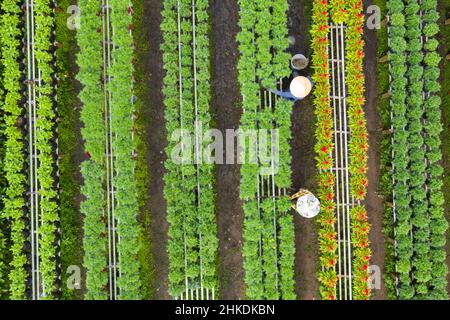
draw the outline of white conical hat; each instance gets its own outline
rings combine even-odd
[[[297,76],[291,81],[290,86],[290,90],[292,94],[293,95],[298,98],[303,98],[307,96],[311,91],[312,87],[311,81],[307,78],[303,76]]]
[[[312,218],[316,216],[317,216],[320,211],[320,204],[319,200],[311,193],[307,193],[297,199],[296,209],[300,215],[306,218]]]

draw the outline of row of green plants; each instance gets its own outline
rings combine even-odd
[[[107,72],[113,77],[107,88],[112,93],[111,108],[111,126],[112,126],[114,162],[116,174],[113,180],[113,184],[115,188],[115,212],[118,223],[117,230],[119,241],[117,248],[119,255],[119,268],[120,276],[117,284],[120,291],[120,299],[140,299],[141,295],[138,254],[139,250],[138,242],[140,233],[140,227],[137,220],[138,213],[137,190],[135,176],[136,162],[134,158],[134,142],[132,134],[134,130],[134,119],[133,70],[134,46],[132,34],[132,15],[129,10],[133,7],[131,0],[109,0],[112,7],[111,16],[111,23],[114,29],[112,39],[114,46],[111,55],[112,62],[111,69]]]
[[[390,104],[389,89],[390,91],[389,74],[389,64],[386,58],[388,57],[388,36],[387,21],[385,18],[377,31],[377,59],[379,63],[377,65],[377,80],[378,88],[377,107],[381,122],[382,132],[379,143],[380,165],[380,178],[377,192],[383,199],[383,208],[384,212],[383,231],[387,239],[385,242],[385,269],[384,283],[386,287],[386,298],[390,300],[396,299],[395,270],[394,224],[393,205],[392,160],[391,154],[392,150],[391,127]],[[380,8],[381,17],[387,17],[386,0],[375,0],[374,4]]]
[[[2,217],[1,212],[3,212],[3,202],[0,198],[0,299],[5,299],[7,296],[7,276],[8,272],[7,265],[7,250],[8,243],[6,242],[8,238],[7,233],[7,228],[6,221]],[[3,75],[3,67],[1,57],[1,50],[0,53],[0,195],[4,195],[6,184],[3,168],[5,149],[5,138],[4,133],[5,125],[3,113],[4,96]],[[0,39],[0,48],[1,46],[1,37]]]
[[[439,30],[438,22],[439,18],[438,7],[437,1],[427,1],[421,0],[420,5],[422,13],[422,31],[424,42],[424,87],[426,94],[425,98],[424,133],[425,137],[427,166],[425,170],[426,175],[427,193],[429,209],[430,227],[430,250],[431,272],[432,277],[430,282],[429,297],[435,299],[448,300],[447,282],[448,268],[446,264],[446,233],[448,229],[448,223],[446,219],[444,210],[443,175],[441,144],[441,134],[443,130],[441,106],[443,106],[440,96],[441,86],[439,81],[440,77],[440,71],[439,67],[441,60],[438,50],[439,42],[437,38]]]
[[[441,2],[440,13],[442,20],[446,19],[447,24],[441,23],[439,37],[438,35],[439,42],[442,46],[442,51],[448,56],[442,61],[441,68],[441,74],[443,81],[442,80],[441,97],[442,123],[450,123],[450,95],[448,94],[450,91],[450,55],[449,57],[450,49],[450,22],[448,14],[450,11],[450,0],[445,0]],[[444,186],[443,190],[445,198],[445,213],[447,218],[449,217],[450,189],[450,139],[446,139],[444,138],[450,136],[450,126],[444,126],[444,129],[441,135],[442,137],[442,147],[444,170],[443,178],[444,182]]]
[[[10,252],[9,293],[11,299],[22,299],[27,297],[27,278],[31,277],[25,269],[28,263],[24,249],[27,240],[24,216],[30,215],[26,204],[27,174],[28,148],[32,142],[27,140],[28,136],[27,131],[22,128],[27,120],[25,116],[27,112],[25,95],[26,85],[21,75],[25,75],[26,59],[20,52],[21,39],[25,39],[24,14],[21,2],[13,1],[2,1],[1,34],[3,74],[5,93],[5,100],[3,106],[3,117],[5,124],[5,154],[3,168],[6,180],[6,185],[2,218],[6,220],[10,230]],[[57,203],[58,193],[57,189],[55,136],[56,110],[55,106],[53,42],[51,40],[54,24],[52,2],[48,0],[36,0],[34,6],[34,23],[40,27],[35,29],[34,51],[37,67],[40,71],[41,83],[34,82],[36,93],[37,133],[35,139],[38,156],[38,164],[37,175],[39,187],[39,219],[41,224],[38,235],[39,239],[40,277],[45,286],[45,299],[55,298],[59,289],[57,283],[59,263],[57,262],[58,246],[57,224],[59,217]]]
[[[150,100],[152,89],[148,85],[151,75],[143,71],[147,63],[149,49],[152,45],[147,32],[147,25],[144,16],[144,6],[142,1],[138,0],[133,0],[133,35],[135,47],[134,54],[134,94],[136,95],[135,106],[135,131],[136,169],[135,179],[138,192],[138,203],[140,214],[138,220],[141,226],[141,232],[139,240],[140,250],[139,254],[141,285],[141,299],[146,300],[151,299],[154,293],[155,280],[155,267],[156,259],[152,254],[152,242],[149,230],[151,221],[149,202],[150,173],[149,164],[150,156],[149,149],[150,143],[147,138],[149,130],[153,124],[147,119],[152,118],[152,108],[153,104]]]
[[[427,232],[429,234],[430,222],[427,218],[427,196],[424,187],[426,180],[425,172],[426,168],[425,158],[424,139],[422,135],[424,128],[422,121],[424,111],[422,102],[423,98],[424,82],[423,80],[424,72],[421,37],[422,37],[420,10],[420,6],[417,0],[409,0],[405,2],[405,9],[404,13],[406,30],[405,35],[407,56],[406,61],[407,96],[406,103],[406,114],[408,135],[409,156],[409,173],[410,177],[409,184],[409,192],[411,195],[411,215],[409,219],[412,223],[412,238],[413,247],[412,254],[409,258],[412,262],[414,266],[414,272],[412,272],[412,280],[415,284],[415,291],[420,295],[427,296],[428,290],[427,284],[431,279],[431,265],[429,253],[428,239]]]
[[[240,18],[239,25],[241,29],[238,35],[239,49],[241,55],[238,66],[240,87],[243,98],[243,113],[240,126],[240,130],[267,130],[278,129],[278,148],[279,156],[278,171],[274,173],[275,185],[277,189],[291,189],[291,160],[289,142],[290,136],[292,103],[286,100],[273,98],[273,109],[266,105],[261,109],[265,89],[276,88],[280,79],[289,76],[289,56],[286,50],[288,46],[287,37],[287,1],[258,2],[242,0],[238,2],[240,7]],[[273,132],[267,140],[259,140],[255,146],[244,146],[243,158],[248,159],[254,155],[258,159],[257,163],[244,163],[241,168],[240,198],[244,200],[244,215],[243,247],[246,293],[247,299],[295,299],[294,284],[294,262],[295,252],[293,222],[290,213],[291,202],[284,196],[278,197],[274,200],[266,195],[265,199],[258,199],[258,189],[262,179],[271,179],[270,174],[262,173],[261,168],[267,165],[258,153],[261,149],[257,145],[263,148],[268,145],[269,150],[274,151]]]
[[[77,200],[80,194],[79,186],[77,177],[79,172],[77,157],[73,155],[82,149],[79,143],[81,139],[77,125],[79,118],[78,98],[78,86],[76,82],[74,73],[75,65],[76,31],[67,28],[67,19],[68,15],[64,8],[68,8],[73,2],[72,0],[60,0],[55,14],[56,32],[56,40],[59,44],[56,53],[57,57],[58,83],[57,93],[58,99],[58,112],[59,116],[58,131],[60,161],[59,163],[61,192],[60,197],[61,241],[61,254],[62,276],[61,283],[67,283],[71,274],[66,272],[70,266],[75,265],[81,266],[83,254],[82,247],[82,220],[77,205]],[[61,298],[65,300],[82,298],[82,291],[63,286]]]
[[[406,49],[405,32],[403,11],[404,6],[401,0],[396,8],[393,3],[388,2],[388,10],[390,19],[389,34],[390,54],[389,52],[391,83],[390,83],[392,116],[393,140],[393,155],[392,164],[394,169],[393,174],[394,188],[393,186],[394,196],[396,221],[395,232],[395,239],[397,243],[396,253],[397,257],[396,265],[396,269],[398,276],[399,297],[404,299],[411,298],[414,294],[411,284],[410,273],[411,269],[410,262],[412,255],[412,241],[410,231],[410,219],[411,215],[410,202],[410,197],[408,185],[409,176],[408,169],[409,156],[408,147],[408,134],[405,128],[407,124],[406,109],[406,93],[404,89],[407,83],[406,72],[406,57],[404,53]],[[396,21],[396,17],[399,17],[399,22]]]
[[[2,220],[6,220],[10,226],[11,248],[10,246],[11,257],[9,279],[10,283],[9,294],[12,299],[24,299],[25,295],[27,274],[24,267],[27,261],[25,254],[22,250],[25,240],[24,232],[25,222],[22,218],[24,214],[26,177],[23,171],[25,156],[22,130],[16,124],[17,120],[24,114],[20,105],[21,99],[21,92],[20,79],[22,72],[19,67],[19,61],[20,40],[23,36],[22,31],[19,27],[22,15],[18,0],[2,1],[1,8],[1,52],[4,94],[4,99],[2,107],[2,113],[4,124],[4,146],[3,168],[6,184],[2,199],[3,203]]]
[[[79,50],[77,57],[77,63],[79,70],[76,78],[83,85],[79,95],[82,105],[80,118],[84,125],[81,131],[84,142],[84,149],[89,158],[81,163],[81,171],[84,181],[81,191],[85,198],[80,205],[80,210],[84,215],[84,225],[83,244],[84,252],[83,265],[86,270],[86,289],[85,300],[109,299],[106,289],[108,282],[107,245],[107,232],[104,217],[104,200],[106,196],[103,185],[106,158],[105,153],[105,127],[103,115],[103,95],[101,73],[103,61],[102,52],[102,19],[97,15],[101,12],[100,1],[92,0],[78,3],[81,14],[80,19],[80,28],[76,33]]]
[[[57,290],[56,286],[58,262],[56,260],[57,251],[54,247],[58,240],[56,224],[59,220],[59,211],[57,201],[59,197],[56,186],[55,171],[56,161],[55,150],[53,146],[56,138],[54,129],[56,121],[56,93],[54,87],[54,73],[55,69],[53,64],[54,56],[51,52],[53,45],[51,39],[55,23],[51,0],[34,0],[34,23],[40,28],[35,28],[35,54],[41,77],[41,82],[37,92],[36,144],[38,155],[39,166],[37,171],[39,187],[40,220],[39,235],[40,239],[39,244],[40,269],[41,279],[44,285],[47,297],[52,298]]]
[[[87,269],[86,282],[87,292],[86,299],[108,299],[107,237],[106,222],[104,217],[106,193],[105,189],[106,169],[105,138],[106,130],[104,120],[103,79],[102,26],[101,1],[88,1],[81,4],[80,9],[81,13],[80,28],[77,37],[80,50],[77,61],[80,70],[77,77],[83,86],[79,96],[84,106],[80,116],[84,126],[82,133],[85,143],[85,149],[89,159],[82,164],[81,170],[84,180],[82,191],[86,199],[81,203],[81,210],[84,214],[84,265]],[[118,265],[120,275],[116,283],[120,299],[140,299],[140,289],[139,263],[138,259],[140,228],[137,221],[138,209],[136,183],[134,179],[135,171],[133,132],[133,53],[131,3],[123,0],[110,1],[110,22],[114,30],[111,40],[113,44],[111,51],[112,66],[106,71],[111,81],[107,83],[107,89],[111,96],[110,117],[113,140],[112,147],[114,158],[114,174],[112,181],[115,196],[114,201],[116,221]]]
[[[440,98],[436,94],[441,90],[438,82],[440,57],[437,51],[438,42],[433,37],[438,33],[436,5],[436,1],[388,1],[388,3],[389,23],[389,56],[391,80],[391,100],[393,136],[393,167],[394,195],[396,223],[395,227],[396,251],[396,270],[398,281],[397,289],[399,299],[424,298],[447,298],[446,288],[447,284],[446,277],[448,271],[445,265],[445,235],[448,225],[443,213],[442,174],[440,144],[440,134],[442,130],[440,108]]]
[[[209,27],[208,0],[195,0],[194,13],[191,0],[165,0],[164,5],[162,26],[163,40],[162,48],[165,73],[163,90],[164,96],[166,127],[169,141],[166,150],[167,158],[165,162],[164,193],[167,204],[167,217],[169,224],[169,241],[168,245],[169,265],[169,292],[171,296],[178,297],[188,289],[204,288],[218,292],[218,283],[216,267],[218,244],[215,216],[214,168],[212,164],[197,162],[196,145],[196,130],[201,124],[205,131],[211,122],[210,107],[210,85],[211,81],[208,31]],[[184,141],[180,150],[180,142],[173,138],[179,129],[184,130],[183,134],[190,136],[191,144]],[[198,146],[200,153],[212,142],[204,141]],[[181,161],[174,160],[178,155]]]

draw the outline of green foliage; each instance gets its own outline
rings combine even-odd
[[[8,244],[7,241],[8,237],[7,232],[7,219],[4,219],[2,214],[3,210],[3,201],[0,201],[0,300],[4,300],[7,294],[7,290],[8,258],[7,248]],[[4,164],[5,144],[5,138],[4,133],[5,127],[3,111],[4,99],[3,76],[3,67],[1,57],[2,53],[0,49],[0,192],[2,199],[6,188],[6,182],[3,168]],[[0,36],[0,48],[2,38]]]
[[[80,206],[80,210],[84,215],[84,231],[83,248],[85,253],[83,264],[86,269],[86,299],[107,299],[108,295],[104,290],[108,283],[107,258],[107,243],[105,225],[103,218],[103,202],[105,197],[103,187],[103,164],[105,160],[105,128],[102,110],[99,106],[103,106],[103,100],[100,79],[100,73],[102,62],[102,34],[96,31],[101,29],[101,20],[96,14],[101,11],[98,1],[82,1],[79,9],[83,13],[80,18],[80,28],[77,33],[77,41],[79,48],[77,59],[79,70],[77,78],[83,86],[80,92],[79,97],[83,105],[80,118],[84,125],[81,132],[84,140],[84,148],[90,156],[90,160],[84,161],[81,166],[84,182],[81,191],[85,198]]]
[[[120,272],[117,283],[121,299],[139,299],[141,295],[140,291],[139,264],[138,258],[140,229],[137,220],[138,208],[135,176],[134,144],[132,134],[134,128],[133,119],[133,63],[133,41],[129,28],[132,22],[132,16],[128,13],[129,1],[115,0],[110,2],[110,17],[114,32],[111,40],[115,45],[111,52],[111,67],[106,71],[112,80],[103,88],[100,75],[102,71],[102,35],[100,31],[102,25],[100,4],[95,1],[89,1],[81,3],[81,27],[77,35],[80,52],[77,60],[80,70],[77,77],[83,85],[83,89],[79,94],[84,106],[80,116],[85,125],[82,131],[85,142],[85,149],[91,157],[81,165],[85,183],[81,190],[87,199],[81,204],[81,210],[85,215],[85,228],[84,243],[85,255],[84,264],[87,269],[87,299],[106,299],[109,295],[104,291],[108,282],[105,221],[103,217],[104,203],[106,192],[103,188],[103,180],[106,174],[105,136],[106,132],[103,110],[103,89],[107,89],[111,94],[110,112],[112,144],[114,155],[114,168],[115,174],[113,179],[117,237],[121,240],[117,244],[117,250],[120,257],[118,268]]]
[[[10,249],[11,259],[9,276],[10,286],[10,299],[23,299],[26,295],[26,280],[27,274],[24,268],[27,260],[23,250],[25,239],[25,221],[23,216],[25,207],[26,161],[24,143],[27,137],[19,124],[23,119],[24,102],[21,98],[21,75],[24,71],[20,69],[20,39],[24,37],[24,30],[19,27],[22,14],[21,4],[15,1],[2,1],[1,30],[2,58],[5,99],[2,107],[5,124],[5,154],[3,167],[7,184],[5,192],[4,205],[2,216],[9,219],[11,244]],[[39,239],[40,276],[42,280],[46,284],[45,291],[47,299],[55,298],[56,289],[57,267],[55,246],[56,240],[56,223],[59,218],[56,202],[57,194],[54,173],[56,162],[52,145],[54,143],[53,128],[55,121],[53,80],[52,76],[53,68],[52,63],[53,55],[50,51],[53,45],[50,40],[54,22],[49,0],[36,0],[34,4],[34,23],[40,27],[35,34],[34,49],[35,61],[40,71],[40,82],[35,84],[37,122],[36,120],[37,133],[35,139],[39,165],[37,171],[40,198],[39,203],[39,219],[41,224],[38,235]]]
[[[23,232],[26,226],[22,219],[25,202],[24,196],[25,188],[25,176],[22,170],[25,159],[23,148],[23,136],[20,128],[14,126],[22,112],[19,103],[21,96],[20,91],[20,78],[21,72],[17,61],[19,57],[19,40],[21,36],[21,31],[18,26],[20,19],[20,9],[16,0],[2,1],[2,10],[0,31],[1,55],[3,70],[4,101],[2,105],[3,118],[5,124],[4,133],[5,145],[3,163],[3,169],[7,185],[3,198],[2,219],[10,219],[11,228],[11,243],[10,251],[12,256],[11,269],[9,274],[10,286],[10,298],[15,299],[25,299],[25,283],[27,275],[24,266],[26,262],[26,257],[22,250],[25,239]]]
[[[39,245],[40,267],[41,278],[45,286],[45,291],[48,298],[52,298],[56,290],[57,268],[55,244],[57,231],[56,222],[59,221],[59,211],[56,200],[57,196],[56,183],[53,175],[56,162],[54,155],[55,150],[50,147],[54,141],[52,128],[56,119],[56,114],[53,103],[55,96],[52,74],[53,70],[51,62],[53,60],[53,56],[49,51],[53,44],[50,39],[54,28],[54,19],[52,15],[51,0],[36,0],[34,3],[34,11],[35,15],[34,20],[35,24],[39,26],[39,31],[35,33],[35,54],[38,66],[41,73],[41,84],[37,93],[37,125],[36,145],[38,153],[39,165],[37,173],[39,186],[40,198],[40,221],[42,225],[39,229],[40,240]]]
[[[443,263],[441,256],[437,254],[430,255],[431,249],[444,250],[445,241],[444,235],[448,225],[442,222],[443,215],[440,176],[441,169],[439,163],[441,156],[439,151],[441,126],[439,102],[434,95],[441,89],[438,82],[439,72],[437,68],[441,58],[436,51],[438,42],[432,38],[438,31],[437,24],[436,1],[398,0],[390,0],[388,6],[390,15],[391,30],[389,35],[391,55],[391,106],[393,114],[393,156],[392,163],[394,167],[393,175],[397,222],[395,226],[397,246],[396,268],[399,281],[399,299],[405,299],[431,297],[441,297],[447,295],[442,290],[446,285],[445,277],[447,272],[436,281],[432,272],[434,263]],[[405,17],[405,28],[399,29],[400,19],[399,14]],[[389,279],[387,283],[392,297],[393,286]],[[406,56],[407,69],[404,64],[402,56]],[[423,47],[419,45],[427,37]],[[407,88],[407,96],[402,92]],[[398,46],[405,41],[406,45]],[[427,185],[428,189],[423,188]]]
[[[56,39],[60,46],[57,51],[58,83],[58,109],[61,120],[58,127],[59,139],[59,149],[61,156],[59,165],[61,192],[60,196],[61,235],[61,246],[62,284],[66,283],[68,275],[66,271],[70,265],[82,266],[82,227],[80,214],[76,205],[76,199],[80,192],[77,184],[76,177],[78,169],[74,162],[73,153],[78,141],[78,134],[76,126],[79,115],[76,107],[77,103],[77,91],[75,81],[75,76],[72,70],[75,66],[75,52],[76,44],[75,31],[71,31],[67,26],[67,13],[63,10],[56,12]],[[81,290],[78,291],[62,286],[62,299],[81,299]],[[58,2],[59,8],[67,8],[73,2],[70,0],[63,0]]]
[[[135,102],[136,116],[135,126],[136,130],[135,140],[137,156],[136,163],[136,172],[135,176],[138,192],[138,202],[140,213],[139,221],[141,225],[139,261],[141,266],[140,270],[142,299],[146,300],[151,299],[154,292],[155,274],[155,258],[152,254],[152,242],[149,231],[151,220],[150,211],[148,206],[150,178],[148,165],[149,155],[149,146],[146,138],[150,125],[148,120],[149,114],[149,99],[150,89],[148,82],[150,75],[146,74],[144,70],[145,60],[150,49],[150,44],[146,30],[147,26],[144,21],[142,1],[133,0],[133,35],[135,46],[135,61],[134,76],[135,82],[134,91],[137,98]]]
[[[289,57],[287,53],[287,1],[283,0],[260,2],[239,0],[240,12],[239,26],[242,28],[237,37],[239,44],[240,58],[238,66],[240,87],[243,98],[243,112],[240,130],[257,129],[266,129],[269,133],[271,129],[278,129],[279,147],[278,171],[274,175],[276,188],[291,188],[290,152],[289,142],[291,135],[291,127],[290,118],[292,110],[292,102],[272,97],[273,108],[261,107],[261,95],[268,94],[264,89],[275,88],[279,79],[289,75]],[[240,197],[244,200],[244,213],[243,250],[246,288],[246,296],[250,299],[295,299],[293,273],[295,252],[292,219],[289,215],[290,203],[286,196],[275,200],[266,194],[263,200],[258,201],[258,192],[259,184],[266,184],[261,181],[267,181],[271,175],[263,174],[260,168],[267,167],[259,154],[257,163],[244,163],[241,167]],[[256,149],[245,147],[244,158],[248,159],[251,155],[255,155]],[[266,139],[258,138],[259,145],[271,145],[271,135]]]
[[[210,85],[211,81],[208,31],[209,25],[208,0],[197,0],[195,6],[195,57],[193,44],[194,38],[192,2],[188,0],[182,0],[178,11],[176,0],[165,0],[161,28],[163,35],[162,51],[164,68],[166,72],[163,91],[164,95],[165,115],[169,143],[166,149],[167,158],[165,162],[164,193],[167,204],[167,217],[169,224],[169,241],[168,245],[169,263],[169,293],[174,297],[178,297],[188,289],[196,289],[202,287],[209,290],[214,289],[217,297],[218,283],[216,265],[218,244],[215,214],[214,169],[211,164],[190,162],[176,163],[171,159],[178,142],[170,138],[175,130],[182,129],[195,136],[195,120],[200,121],[206,131],[211,122],[210,107]],[[189,150],[195,157],[194,142]],[[205,140],[200,148],[206,147],[210,142]],[[180,34],[178,34],[178,13],[180,20]],[[195,58],[196,78],[194,78],[194,58]],[[179,40],[181,44],[181,53],[179,49]]]
[[[430,168],[429,172],[434,176],[441,176],[444,183],[443,192],[433,197],[436,205],[431,212],[433,217],[439,217],[442,213],[438,205],[443,205],[445,196],[445,217],[449,219],[450,199],[450,139],[447,138],[450,136],[450,127],[445,125],[441,134],[442,144],[441,148],[442,150],[444,169],[437,166]],[[450,60],[447,59],[442,62],[442,88],[440,94],[441,97],[442,123],[446,124],[450,123]],[[445,276],[447,273],[447,265],[444,263],[439,264],[437,263],[433,265],[433,274],[439,275],[431,282],[443,294],[438,295],[440,299],[448,299],[446,290],[445,289],[446,285]],[[450,52],[450,25],[446,25],[442,24],[438,40],[443,46],[443,52]],[[443,250],[437,249],[432,249],[431,253],[434,262],[445,261],[442,254]],[[441,16],[444,17],[450,10],[450,0],[444,0],[441,5]],[[442,253],[434,255],[435,252]],[[438,232],[442,232],[441,228]]]
[[[111,54],[112,64],[109,73],[112,79],[109,84],[109,89],[112,93],[111,106],[111,125],[114,138],[112,147],[115,153],[115,166],[116,174],[112,182],[115,187],[115,211],[118,223],[117,232],[120,239],[117,249],[120,255],[120,276],[118,280],[118,287],[120,291],[120,299],[141,299],[138,255],[139,249],[138,242],[140,230],[137,220],[138,209],[136,184],[134,176],[135,172],[135,161],[132,156],[134,152],[134,144],[132,134],[134,129],[133,118],[134,111],[133,98],[133,39],[128,27],[132,24],[132,16],[128,13],[128,9],[131,5],[130,1],[122,0],[111,0],[110,5],[112,6],[111,23],[114,28],[112,40],[116,47]]]

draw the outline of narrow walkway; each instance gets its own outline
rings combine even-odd
[[[238,129],[242,111],[239,106],[241,102],[241,97],[237,77],[238,46],[235,37],[239,31],[238,22],[238,5],[237,0],[210,0],[210,14],[212,22],[211,38],[212,44],[212,70],[213,80],[212,85],[213,93],[211,106],[216,127],[225,135],[227,129]],[[222,164],[216,166],[217,192],[216,202],[219,245],[219,261],[220,299],[245,299],[245,292],[242,247],[243,212],[239,196],[240,174],[240,165]]]
[[[147,128],[151,128],[151,130],[147,130],[148,156],[148,164],[149,174],[151,181],[148,192],[148,205],[150,212],[151,219],[150,224],[150,233],[152,253],[155,264],[154,285],[152,299],[161,300],[165,300],[170,299],[168,292],[168,257],[167,252],[168,230],[168,226],[166,218],[166,203],[163,193],[163,182],[165,153],[164,150],[167,143],[164,115],[164,110],[162,90],[163,79],[162,54],[160,47],[162,40],[162,36],[160,26],[162,20],[161,13],[163,0],[144,0],[143,5],[143,24],[145,28],[143,37],[146,39],[148,48],[143,52],[143,63],[144,68],[143,73],[147,76],[148,90],[144,103],[148,102],[148,106],[143,113],[148,122]]]
[[[301,187],[315,192],[317,185],[315,178],[316,169],[314,146],[315,124],[316,120],[312,100],[312,94],[305,99],[296,103],[293,108],[292,121],[292,137],[291,144],[293,187],[292,193],[297,192]],[[317,275],[318,254],[317,229],[315,220],[305,219],[295,213],[294,218],[296,242],[295,277],[297,298],[303,300],[310,300],[319,299]],[[289,0],[288,22],[289,34],[295,42],[290,47],[290,54],[302,53],[309,58],[310,52],[310,38],[309,31],[312,0]],[[308,67],[307,72],[312,73]],[[304,137],[312,137],[307,139]]]

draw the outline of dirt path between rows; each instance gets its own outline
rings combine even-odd
[[[143,5],[143,16],[146,34],[144,38],[149,40],[149,49],[146,53],[142,64],[144,68],[143,72],[148,76],[148,96],[146,100],[149,104],[144,112],[145,117],[148,121],[147,140],[148,146],[148,168],[151,181],[148,192],[149,196],[148,200],[150,209],[151,218],[150,231],[151,245],[155,263],[154,290],[152,298],[157,300],[164,299],[170,299],[168,292],[168,275],[169,265],[167,251],[168,233],[168,224],[166,218],[166,204],[163,193],[163,182],[165,153],[164,149],[167,143],[166,134],[162,88],[164,74],[162,63],[162,53],[159,48],[162,42],[162,34],[160,28],[161,20],[162,0],[144,0]]]
[[[238,129],[242,111],[240,107],[241,97],[237,78],[238,48],[236,36],[239,31],[238,22],[238,14],[239,8],[236,0],[210,0],[210,12],[212,28],[211,32],[212,88],[211,108],[216,128],[224,134],[226,129]],[[245,295],[244,275],[242,251],[242,244],[243,212],[239,196],[240,174],[240,165],[223,164],[216,167],[217,191],[216,205],[219,245],[219,261],[220,299],[243,299]]]
[[[450,121],[449,114],[450,106],[448,97],[450,93],[448,85],[449,79],[444,79],[448,74],[448,70],[450,62],[444,58],[441,62],[440,66],[441,70],[441,75],[439,80],[442,85],[441,91],[442,101],[441,109],[442,111],[442,117],[443,131],[441,135],[442,144],[441,148],[443,155],[442,163],[444,170],[444,176],[443,174],[444,184],[443,190],[445,197],[444,211],[446,219],[450,222],[450,192],[448,192],[450,188],[449,178],[450,176],[450,158],[448,137],[450,130]],[[441,27],[441,32],[438,39],[442,45],[439,48],[439,53],[442,57],[446,57],[450,52],[449,32],[450,26]],[[446,19],[450,18],[450,0],[438,1],[438,7],[441,17],[440,21],[444,23]],[[446,237],[447,241],[445,247],[447,255],[446,263],[450,270],[450,243],[449,238],[450,232],[447,230]],[[450,297],[450,271],[447,275],[447,292]]]
[[[369,239],[371,243],[372,254],[371,265],[380,267],[381,275],[384,275],[385,263],[385,247],[384,249],[385,237],[383,231],[383,199],[377,193],[379,183],[380,171],[380,163],[379,144],[382,130],[382,126],[377,109],[377,98],[378,94],[376,73],[377,75],[377,41],[376,30],[369,30],[365,27],[364,31],[365,47],[365,54],[364,67],[366,83],[366,98],[365,113],[367,121],[367,127],[369,135],[368,168],[367,176],[368,178],[368,186],[366,200],[365,202],[368,215],[368,219],[371,226],[371,231],[369,235]],[[387,294],[384,281],[380,280],[381,288],[372,290],[374,300],[385,300]],[[372,4],[372,0],[364,1],[364,8]]]
[[[292,116],[292,135],[291,146],[293,181],[293,194],[301,188],[310,189],[313,193],[316,189],[316,170],[314,146],[315,142],[314,136],[316,119],[311,95],[306,99],[295,103]],[[297,299],[308,300],[319,299],[318,284],[316,273],[318,260],[317,228],[315,220],[308,220],[295,214],[294,219],[296,239],[295,276]],[[301,53],[308,57],[310,56],[309,30],[312,0],[289,0],[288,24],[289,36],[294,40],[289,49],[292,54]],[[305,74],[311,74],[311,70],[307,69]]]

